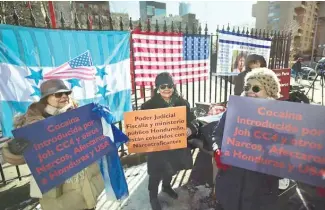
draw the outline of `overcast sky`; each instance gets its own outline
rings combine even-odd
[[[196,14],[199,21],[203,24],[208,23],[209,32],[215,31],[217,25],[227,25],[229,22],[231,26],[254,26],[255,22],[255,18],[252,17],[252,6],[256,1],[194,1],[185,1],[191,4],[191,12]],[[140,17],[139,6],[139,1],[110,1],[111,12],[117,12],[128,13],[133,19],[137,19]],[[178,7],[179,3],[178,1],[157,1],[160,2],[166,2],[167,11],[167,15],[171,14],[178,15],[179,11]]]

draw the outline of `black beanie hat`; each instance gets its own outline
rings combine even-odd
[[[169,84],[174,85],[174,82],[172,77],[168,72],[164,72],[159,74],[158,74],[155,80],[155,84],[157,88],[158,87],[161,85],[165,84]]]

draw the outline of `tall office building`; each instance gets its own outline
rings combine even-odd
[[[319,3],[314,1],[278,1],[260,2],[260,1],[253,5],[252,10],[252,16],[256,18],[256,28],[262,29],[288,31],[292,31],[293,37],[293,53],[298,54],[306,54],[311,55],[312,48],[313,42],[313,38],[315,34],[315,29],[316,21],[319,11]]]
[[[179,2],[179,15],[182,16],[190,13],[190,3],[181,2],[180,4]]]
[[[140,1],[140,16],[142,20],[145,20],[150,19],[154,16],[166,16],[166,3],[157,2],[153,1]]]

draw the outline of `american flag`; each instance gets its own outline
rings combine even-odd
[[[93,65],[91,57],[89,51],[86,51],[86,52],[69,61],[58,67],[52,70],[44,75],[44,79],[75,79],[90,80],[94,80],[96,71]]]
[[[178,33],[177,34],[173,33],[141,32],[133,32],[132,39],[134,66],[133,66],[136,85],[143,86],[154,86],[155,77],[162,72],[168,72],[172,74],[176,84],[201,80],[207,80],[210,66],[209,54],[210,46],[210,36],[200,35],[186,35]]]

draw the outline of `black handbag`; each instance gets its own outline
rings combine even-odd
[[[30,142],[22,138],[16,138],[12,139],[12,140],[8,142],[8,148],[11,153],[15,155],[23,155],[24,150],[30,145]]]

